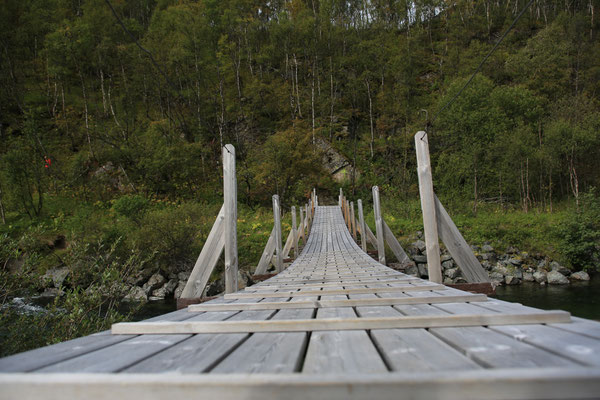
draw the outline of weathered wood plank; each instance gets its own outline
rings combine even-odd
[[[385,221],[382,219],[383,228],[385,240],[392,251],[396,257],[399,263],[404,264],[412,263],[412,262],[402,247]]]
[[[388,306],[400,304],[431,304],[457,302],[480,302],[487,301],[487,297],[483,295],[466,295],[464,296],[448,296],[426,297],[372,298],[357,299],[306,301],[284,302],[237,303],[219,304],[198,304],[189,306],[187,310],[191,312],[210,311],[257,310],[275,309],[318,308],[343,307],[372,306]]]
[[[460,268],[466,280],[471,283],[490,282],[489,276],[473,253],[470,247],[465,240],[447,212],[435,194],[434,198],[437,222],[437,229],[440,237],[446,246],[448,250]]]
[[[274,218],[274,229],[275,233],[274,237],[275,245],[276,265],[275,265],[277,273],[281,273],[283,270],[282,238],[281,223],[281,215],[279,199],[279,195],[273,195],[272,197]]]
[[[223,148],[222,155],[223,161],[224,199],[224,235],[225,291],[227,293],[232,293],[238,291],[238,262],[237,239],[237,188],[236,173],[235,150],[234,146],[230,144],[226,144]]]
[[[431,316],[427,315],[392,318],[329,319],[278,321],[243,321],[203,322],[190,321],[178,322],[153,322],[119,323],[112,325],[112,334],[165,334],[210,333],[270,332],[302,332],[320,330],[393,329],[410,328],[429,328],[501,325],[533,324],[548,323],[562,323],[570,321],[570,314],[563,311],[549,311],[527,314],[471,314]]]
[[[344,294],[375,293],[398,292],[416,291],[425,290],[440,290],[446,288],[442,285],[426,285],[416,286],[406,285],[404,286],[398,286],[382,288],[357,288],[324,290],[320,291],[316,290],[303,292],[285,291],[269,293],[265,293],[241,292],[225,295],[225,299],[261,298],[288,296],[292,297],[297,296],[333,295]]]
[[[225,215],[224,204],[220,210],[215,222],[210,232],[185,286],[181,296],[183,298],[197,298],[202,296],[204,289],[217,262],[225,246],[225,225],[224,221]]]
[[[420,196],[423,218],[428,266],[428,272],[429,280],[438,283],[442,283],[442,278],[440,256],[440,252],[434,196],[427,132],[420,131],[415,136],[415,142],[418,168],[417,166]]]
[[[254,274],[259,275],[265,274],[270,263],[274,253],[276,249],[275,238],[275,228],[274,226],[262,254]]]

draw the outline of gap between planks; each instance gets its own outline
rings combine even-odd
[[[570,314],[564,311],[547,311],[545,312],[509,314],[470,314],[428,315],[395,317],[353,318],[345,319],[337,318],[315,319],[281,320],[218,321],[148,322],[118,323],[112,325],[112,334],[188,334],[211,333],[247,333],[270,332],[301,332],[388,329],[430,328],[504,325],[566,323],[571,321]]]

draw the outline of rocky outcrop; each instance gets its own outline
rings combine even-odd
[[[569,284],[569,281],[567,277],[566,277],[561,273],[557,270],[552,270],[547,274],[547,278],[548,284]]]
[[[588,273],[584,271],[579,271],[570,275],[570,278],[571,280],[588,281],[590,280],[590,277]]]

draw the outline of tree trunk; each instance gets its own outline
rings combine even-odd
[[[6,219],[4,206],[2,201],[3,195],[2,189],[0,185],[0,215],[3,224],[6,224]]]
[[[372,159],[374,156],[374,151],[373,147],[374,141],[374,129],[373,122],[372,103],[372,99],[370,89],[370,85],[368,79],[365,79],[365,81],[367,88],[369,103],[369,107],[370,129],[371,138],[370,143],[370,154]]]

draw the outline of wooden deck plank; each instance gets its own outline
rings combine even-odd
[[[313,374],[358,373],[365,373],[369,374],[389,371],[366,332],[362,330],[356,331],[318,331],[312,332],[308,346],[302,372]],[[316,319],[343,318],[358,318],[353,309],[349,308],[327,308],[318,310]],[[342,296],[331,299],[341,299]]]

